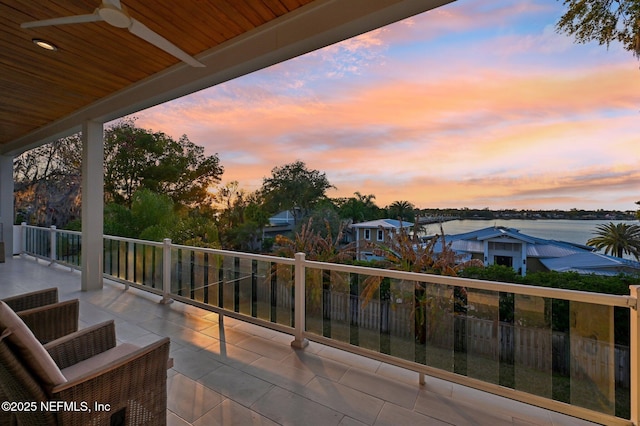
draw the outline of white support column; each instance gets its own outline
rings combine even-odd
[[[0,246],[4,245],[4,256],[0,257],[6,259],[11,259],[13,252],[13,233],[14,211],[14,193],[13,170],[13,156],[4,156],[0,155],[0,221],[3,234],[0,239],[3,243]]]
[[[85,291],[102,289],[103,285],[103,218],[104,168],[103,124],[99,122],[88,121],[83,123],[82,134],[83,147],[82,162],[82,271],[81,290]]]

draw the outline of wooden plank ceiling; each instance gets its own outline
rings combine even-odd
[[[100,4],[100,0],[0,0],[0,144],[5,144],[144,79],[179,63],[179,60],[123,29],[113,27],[105,22],[97,22],[24,29],[19,24],[30,21],[93,13]],[[164,37],[193,57],[301,7],[314,0],[162,0],[122,0],[129,15]],[[35,37],[55,43],[59,50],[53,52],[42,49],[31,42]]]

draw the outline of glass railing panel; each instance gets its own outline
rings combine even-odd
[[[551,399],[553,395],[553,348],[551,320],[551,300],[540,297],[514,294],[513,343],[508,349],[512,354],[514,382],[514,389]]]
[[[275,314],[272,318],[272,296],[274,289],[272,289],[272,281],[275,281],[275,271],[272,277],[271,267],[271,263],[263,261],[256,261],[256,283],[255,306],[255,313],[256,317],[266,321],[275,321]]]
[[[495,292],[468,288],[467,293],[466,340],[466,348],[467,376],[495,384],[499,383],[500,364],[499,327],[499,293]]]
[[[325,318],[325,322],[329,322],[330,338],[346,343],[350,343],[350,296],[349,292],[350,288],[350,274],[336,271],[323,271],[323,289]]]
[[[270,279],[271,293],[271,307],[272,305],[271,315],[272,321],[282,325],[290,326],[294,326],[294,267],[290,265],[271,263],[271,275]]]
[[[105,238],[103,241],[103,271],[105,274],[112,275],[113,264],[112,251],[112,240]]]
[[[193,251],[188,249],[179,249],[175,252],[177,261],[175,267],[176,281],[175,285],[178,291],[178,295],[189,298],[193,298],[193,257],[192,259]]]
[[[207,253],[205,255],[205,263],[207,267],[205,275],[206,279],[206,285],[204,295],[204,303],[218,307],[220,306],[220,297],[221,285],[223,278],[223,256],[215,254]]]
[[[313,269],[307,268],[306,271],[305,299],[306,307],[306,330],[319,335],[324,335],[324,320],[323,291],[322,270],[318,269]]]
[[[170,284],[171,288],[171,293],[184,297],[189,297],[189,290],[186,283],[189,278],[188,270],[185,266],[184,263],[185,250],[175,248],[171,248],[171,280]],[[188,265],[189,260],[187,260]]]
[[[384,305],[388,303],[390,288],[390,279],[379,277],[360,274],[355,275],[358,289],[355,310],[357,314],[355,321],[355,326],[351,329],[356,332],[357,339],[353,339],[358,346],[375,351],[380,351],[381,345],[381,338],[380,334],[382,318],[386,309]]]
[[[117,253],[118,261],[118,268],[116,272],[116,277],[127,280],[127,243],[123,241],[117,241],[117,245],[118,255]]]
[[[201,252],[195,251],[193,255],[193,300],[204,303],[206,289],[208,276],[207,271],[208,266],[205,260],[205,253]]]
[[[25,246],[25,252],[38,256],[48,258],[51,252],[51,235],[50,229],[46,228],[26,227]]]
[[[65,264],[76,266],[80,266],[80,235],[70,233],[58,230],[56,238],[56,258],[55,260]]]
[[[223,256],[223,272],[224,276],[222,284],[222,289],[223,293],[222,302],[224,308],[232,311],[236,311],[236,288],[237,278],[239,277],[239,273],[236,268],[236,262],[237,258],[230,256]]]
[[[162,247],[154,246],[149,248],[145,254],[146,260],[145,285],[157,289],[162,289],[162,277],[163,271],[162,266],[163,256],[162,258],[163,251]]]
[[[454,371],[454,347],[455,325],[454,300],[454,287],[444,285],[425,283],[424,292],[424,300],[417,304],[417,308],[424,309],[424,345],[419,344],[422,339],[417,340],[416,357],[416,362],[423,363],[418,349],[425,351],[424,361],[426,365],[448,371]]]
[[[254,308],[254,300],[255,288],[258,284],[255,280],[257,277],[253,269],[254,265],[252,259],[239,258],[237,264],[239,275],[236,282],[238,310],[241,313],[249,316],[253,316]]]
[[[382,302],[383,309],[381,313],[381,352],[406,360],[415,361],[416,355],[416,343],[424,345],[424,335],[418,331],[425,327],[423,306],[417,302],[417,293],[423,293],[421,284],[413,281],[390,279],[389,297]],[[417,324],[421,325],[416,328]]]
[[[615,363],[614,324],[613,307],[572,301],[570,305],[570,334],[571,356],[570,376],[571,380],[570,391],[570,398],[571,404],[591,409],[608,414],[615,414]]]
[[[144,284],[145,262],[146,262],[145,253],[147,246],[143,243],[130,243],[129,244],[130,248],[132,245],[133,255],[133,270],[134,276],[129,278],[129,280],[138,284]]]

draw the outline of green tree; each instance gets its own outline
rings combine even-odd
[[[270,212],[275,213],[288,209],[292,214],[297,224],[302,217],[307,217],[309,213],[320,200],[326,199],[326,191],[334,186],[329,183],[325,173],[315,170],[308,169],[305,163],[299,160],[296,162],[273,168],[271,172],[271,177],[264,178],[260,192]]]
[[[213,193],[212,200],[212,205],[217,215],[220,226],[225,229],[230,229],[243,222],[244,209],[246,205],[245,199],[247,195],[246,191],[240,187],[238,181],[232,181],[216,186],[211,192]]]
[[[626,253],[631,255],[640,261],[640,226],[633,224],[621,223],[615,224],[612,221],[608,224],[597,225],[595,233],[597,236],[588,240],[586,244],[600,250],[604,250],[605,254],[611,254],[618,257],[622,257]]]
[[[115,203],[111,203],[105,206],[104,227],[104,232],[109,235],[128,237],[156,241],[161,241],[165,238],[172,238],[172,233],[178,223],[179,218],[174,209],[174,203],[168,196],[155,193],[147,189],[140,189],[133,195],[131,208]]]
[[[71,221],[79,218],[81,210],[80,196],[82,144],[78,134],[47,144],[26,152],[15,158],[13,171],[15,186],[14,190],[15,198],[15,216],[18,222],[25,221],[30,224],[44,226],[56,225],[61,228]]]
[[[187,211],[177,211],[173,202],[168,196],[156,193],[147,189],[141,189],[132,195],[132,204],[131,208],[115,203],[111,203],[105,206],[104,225],[104,234],[155,241],[161,241],[165,238],[170,238],[174,243],[179,244],[215,248],[220,248],[218,231],[210,211],[199,209],[194,209]]]
[[[262,201],[257,193],[249,193],[240,187],[238,181],[233,181],[222,185],[218,185],[213,191],[213,209],[217,218],[220,240],[223,248],[247,251],[259,251],[261,248],[263,229],[269,222],[269,216],[262,205]]]
[[[633,52],[634,56],[640,58],[640,2],[636,0],[564,0],[563,4],[567,7],[567,10],[557,23],[556,28],[558,32],[563,32],[575,38],[577,43],[586,43],[590,41],[596,41],[601,45],[609,46],[612,41],[620,42],[626,50]]]
[[[138,238],[146,240],[157,241],[161,241],[165,238],[171,237],[171,233],[179,219],[174,211],[174,204],[170,197],[163,194],[159,194],[147,189],[139,189],[132,198],[131,213],[137,228],[139,231]]]
[[[336,240],[342,232],[344,227],[343,222],[334,204],[328,200],[325,200],[318,203],[313,210],[309,212],[307,219],[296,226],[295,231],[300,232],[302,227],[306,225],[308,230],[324,237],[328,237],[327,232],[331,230],[332,234],[331,237]]]
[[[372,194],[364,195],[359,192],[355,192],[354,196],[342,201],[339,208],[339,214],[342,219],[351,219],[354,223],[377,219],[380,218],[380,209],[373,200],[375,199],[375,195]]]
[[[397,219],[404,221],[413,222],[415,219],[415,206],[408,201],[395,201],[389,206],[387,208],[388,215],[390,218]]]
[[[131,206],[133,194],[139,189],[145,188],[154,192],[168,195],[176,204],[192,207],[209,203],[208,189],[218,182],[223,170],[217,155],[205,156],[203,147],[195,145],[184,134],[177,142],[162,132],[153,132],[135,127],[134,120],[123,120],[105,131],[105,195],[108,200]]]

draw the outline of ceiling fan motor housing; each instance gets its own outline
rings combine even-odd
[[[131,23],[131,18],[124,11],[113,6],[104,4],[103,6],[98,9],[98,14],[104,21],[113,26],[119,28],[128,28]]]

